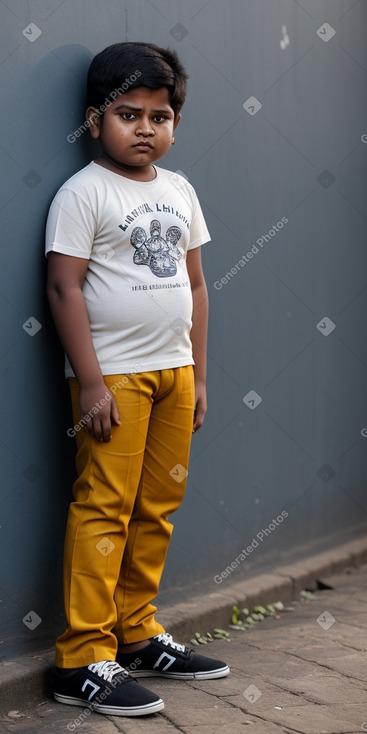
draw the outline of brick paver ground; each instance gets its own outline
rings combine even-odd
[[[107,717],[93,713],[81,720],[82,709],[58,704],[48,697],[34,702],[33,707],[23,708],[20,700],[17,711],[0,716],[0,732],[19,734],[59,734],[71,731],[94,734],[171,734],[178,732],[185,734],[359,734],[367,729],[367,566],[349,569],[325,580],[333,589],[315,592],[313,599],[301,599],[286,605],[294,608],[290,611],[280,612],[278,619],[268,618],[245,632],[231,631],[231,642],[216,641],[200,648],[200,652],[225,660],[232,669],[227,679],[183,682],[156,678],[142,680],[143,684],[159,694],[165,700],[165,710],[150,716],[135,718]]]

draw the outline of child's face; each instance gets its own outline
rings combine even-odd
[[[179,121],[180,115],[175,116],[170,104],[168,91],[165,87],[153,90],[146,87],[138,87],[119,95],[105,111],[102,119],[93,120],[94,108],[88,108],[87,117],[91,123],[90,130],[93,138],[99,139],[105,156],[120,169],[139,174],[150,167],[152,162],[162,157],[169,149],[172,143],[173,132]]]

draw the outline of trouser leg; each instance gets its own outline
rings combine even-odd
[[[171,380],[176,370],[164,370],[130,376],[122,388],[114,391],[122,426],[114,426],[111,442],[99,443],[84,430],[77,434],[78,452],[76,462],[79,476],[73,487],[75,501],[70,504],[65,543],[64,566],[64,592],[67,629],[56,642],[56,665],[60,667],[78,667],[102,659],[114,659],[118,641],[132,641],[156,634],[163,629],[154,620],[155,609],[150,602],[156,595],[172,528],[166,518],[181,502],[185,484],[185,477],[178,483],[168,473],[177,463],[187,468],[193,408],[193,367],[177,368],[177,380]],[[76,380],[71,380],[74,421],[79,421],[79,392]],[[121,376],[104,377],[107,387],[120,382]],[[156,555],[156,562],[151,562],[151,555]],[[178,446],[182,441],[186,448]],[[165,487],[164,497],[160,490]]]
[[[193,422],[194,398],[194,383],[192,366],[163,371],[165,380],[161,381],[161,399],[157,394],[151,413],[140,482],[132,516],[129,525],[127,539],[118,582],[115,593],[118,620],[114,630],[119,642],[123,644],[135,642],[146,639],[164,631],[163,627],[153,618],[157,608],[150,602],[156,597],[173,528],[168,518],[181,504],[185,490]],[[164,393],[171,381],[171,389]]]
[[[151,394],[157,389],[159,372],[132,376],[118,393],[121,426],[113,426],[111,442],[101,443],[95,439],[84,429],[77,434],[78,453],[76,459],[78,477],[73,486],[74,501],[70,505],[66,531],[64,555],[64,599],[67,628],[56,643],[56,665],[60,667],[80,667],[102,659],[115,659],[117,642],[112,630],[117,618],[113,596],[121,565],[128,532],[128,525],[133,509],[143,463],[146,439],[152,403]],[[74,422],[79,421],[79,388],[75,379],[70,381]],[[123,376],[116,375],[103,378],[108,387],[117,382]]]

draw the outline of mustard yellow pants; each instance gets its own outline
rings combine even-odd
[[[115,659],[118,644],[138,642],[158,634],[165,629],[153,618],[157,609],[151,602],[156,597],[173,528],[167,517],[179,507],[184,495],[192,432],[194,403],[194,387],[193,366],[128,375],[109,375],[104,377],[105,384],[113,392],[122,426],[113,425],[111,442],[101,443],[89,435],[85,427],[76,433],[77,449],[76,462],[78,477],[73,486],[74,501],[70,504],[67,524],[64,555],[64,596],[67,630],[56,640],[56,666],[61,667],[80,667],[105,659]],[[75,425],[80,420],[79,387],[75,378],[69,378]]]

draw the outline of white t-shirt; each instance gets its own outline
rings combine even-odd
[[[198,247],[211,239],[194,189],[184,177],[156,166],[157,178],[148,182],[135,181],[113,172],[92,161],[68,180],[58,191],[50,207],[46,230],[46,254],[51,251],[90,260],[82,289],[88,312],[92,337],[102,374],[120,374],[165,369],[194,364],[190,337],[192,310],[192,295],[186,265],[187,250]],[[65,377],[74,375],[66,357]]]

